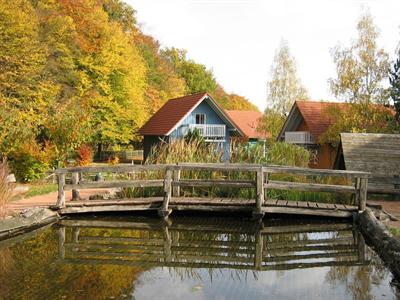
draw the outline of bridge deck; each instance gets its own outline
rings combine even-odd
[[[78,201],[67,201],[65,207],[60,209],[60,214],[66,214],[96,212],[102,212],[106,211],[110,212],[129,211],[148,211],[157,210],[162,207],[163,197],[151,197],[147,198],[124,199],[102,200]],[[262,206],[262,211],[266,213],[275,214],[295,214],[339,217],[350,217],[358,210],[356,206],[351,206],[338,204],[320,203],[307,201],[275,200],[266,200]],[[224,198],[177,197],[172,197],[169,207],[173,210],[188,211],[186,210],[203,211],[210,211],[231,212],[235,211],[242,212],[252,212],[256,201],[252,199]]]

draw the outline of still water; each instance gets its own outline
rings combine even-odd
[[[56,224],[17,239],[0,242],[0,299],[322,299],[399,299],[400,294],[391,274],[374,252],[366,245],[360,233],[350,223],[338,223],[314,220],[309,221],[281,219],[269,220],[259,223],[239,218],[186,216],[173,218],[167,223],[151,217],[91,217],[63,220]]]

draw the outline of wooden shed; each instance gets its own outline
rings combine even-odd
[[[384,134],[362,133],[341,133],[341,141],[334,166],[335,169],[342,169],[358,171],[364,171],[372,173],[368,190],[371,193],[396,194],[400,194],[400,134]]]

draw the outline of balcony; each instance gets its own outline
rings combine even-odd
[[[200,134],[200,135],[204,137],[206,141],[223,141],[225,140],[226,130],[226,125],[208,124],[188,124],[190,125],[185,125],[180,128],[180,136],[186,136],[189,132],[190,131],[198,130]]]
[[[313,137],[310,133],[310,132],[305,131],[301,131],[291,132],[287,131],[289,132],[285,132],[285,141],[286,143],[295,144],[300,144],[304,145],[311,144],[315,144],[315,141]]]

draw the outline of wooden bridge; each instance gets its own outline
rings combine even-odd
[[[184,211],[192,210],[214,212],[248,212],[258,219],[266,214],[284,214],[307,215],[334,217],[350,217],[365,209],[367,196],[367,190],[369,173],[353,171],[324,170],[279,166],[248,164],[187,164],[183,163],[164,165],[127,165],[78,167],[55,170],[58,177],[58,198],[56,207],[61,214],[87,213],[94,212],[147,211],[156,210],[160,216],[166,218],[173,210]],[[348,205],[337,203],[322,203],[310,201],[294,201],[287,199],[271,199],[267,197],[269,190],[289,190],[312,192],[323,192],[344,194],[348,193],[353,195],[352,201],[354,205]],[[117,199],[103,200],[82,200],[79,196],[79,189],[98,189],[100,188],[136,188],[151,189],[152,193],[148,193],[149,197],[128,197],[122,196]],[[338,177],[348,185],[338,185],[314,182],[325,177]],[[65,201],[65,190],[72,190],[72,201]],[[93,181],[97,173],[101,173],[105,180]],[[302,182],[293,182],[293,178],[300,178]],[[195,189],[209,189],[194,193]],[[240,197],[245,190],[247,197]],[[219,189],[219,193],[212,192]]]
[[[101,264],[135,266],[144,268],[159,267],[182,268],[220,268],[263,271],[336,266],[348,266],[367,265],[365,242],[361,234],[349,223],[308,223],[268,224],[246,221],[213,219],[195,218],[191,217],[190,220],[172,218],[170,224],[155,219],[127,220],[61,220],[59,231],[59,263],[94,265]]]

